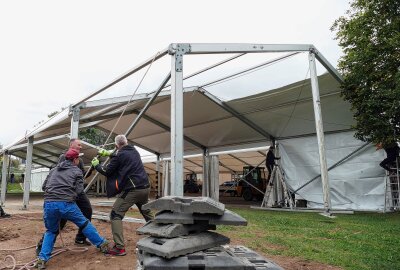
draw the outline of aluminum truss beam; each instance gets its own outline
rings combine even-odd
[[[309,51],[315,47],[310,44],[256,44],[234,43],[190,43],[184,44],[174,43],[169,45],[169,53],[172,54],[179,50],[179,47],[185,46],[189,48],[188,52],[185,54],[213,54],[236,53],[255,53],[278,52],[286,52],[297,51],[295,52]]]
[[[207,83],[202,85],[201,87],[206,87],[214,84],[234,77],[245,73],[271,64],[276,63],[280,61],[291,57],[299,53],[300,52],[295,52],[270,60],[265,62],[254,66],[244,70],[221,78]]]
[[[131,70],[113,80],[113,81],[107,84],[98,90],[81,100],[74,104],[72,107],[75,107],[95,96],[107,89],[116,84],[135,73],[145,67],[152,63],[154,61],[156,61],[164,56],[168,53],[168,49],[165,49],[162,51],[156,56],[148,59]]]
[[[34,141],[33,145],[37,145],[52,141],[65,138],[70,138],[68,134],[63,134],[65,135],[61,135],[44,139],[36,141]],[[27,147],[28,145],[28,143],[23,143],[25,144],[16,145],[9,148],[7,150],[11,152],[12,151],[23,149]]]
[[[312,51],[317,59],[327,70],[339,83],[343,83],[343,78],[341,75],[329,62],[314,46],[311,51]]]
[[[183,80],[185,80],[193,77],[205,72],[221,65],[233,60],[242,56],[246,55],[246,53],[243,53],[239,54],[224,60],[210,66],[193,73],[189,75],[184,77]],[[166,88],[172,85],[169,84],[164,87]]]
[[[219,165],[224,168],[230,171],[231,173],[236,174],[237,172],[230,168],[226,165],[224,164],[220,161],[219,160]]]
[[[253,166],[253,165],[239,158],[232,154],[229,154],[227,155],[245,164],[249,166]]]
[[[170,79],[171,77],[171,72],[169,72],[157,90],[153,95],[147,102],[143,108],[142,108],[132,124],[130,125],[125,134],[126,137],[128,137],[140,120],[145,114],[151,105],[164,87]]]
[[[235,110],[225,103],[210,93],[204,90],[200,91],[199,89],[199,92],[219,106],[237,118],[242,122],[265,137],[266,138],[272,140],[274,139],[272,135],[269,134],[260,127],[248,119],[244,116],[240,114]]]
[[[147,147],[137,143],[131,140],[127,139],[129,144],[131,144],[139,147],[153,154],[158,155],[159,155],[159,153],[151,149],[147,148]],[[96,128],[105,132],[108,132],[109,134],[110,131],[101,127],[97,126],[93,126]],[[114,132],[111,134],[114,136],[120,135],[118,134]]]

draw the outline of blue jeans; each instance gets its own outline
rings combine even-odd
[[[50,201],[46,201],[44,204],[44,220],[45,226],[47,230],[44,236],[43,245],[40,253],[39,258],[45,261],[49,260],[53,249],[55,240],[59,230],[59,224],[61,219],[65,219],[72,222],[82,229],[83,234],[87,237],[92,244],[98,247],[106,240],[100,236],[94,226],[90,223],[88,219],[84,217],[82,213],[78,207],[75,202]]]

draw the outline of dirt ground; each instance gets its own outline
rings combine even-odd
[[[93,246],[89,247],[87,252],[65,252],[51,259],[47,265],[47,269],[56,269],[91,270],[122,269],[126,270],[131,269],[136,269],[136,260],[135,249],[136,243],[141,236],[136,235],[136,229],[143,224],[125,222],[124,225],[124,233],[127,243],[127,255],[123,257],[107,257],[102,254]],[[6,255],[13,255],[16,259],[18,263],[25,263],[35,258],[35,252],[33,248],[21,251],[2,251],[5,249],[16,249],[35,245],[45,231],[41,213],[16,215],[8,219],[0,219],[0,262],[3,260]],[[309,261],[302,260],[298,258],[260,254],[270,259],[287,270],[340,270],[340,268],[331,267],[327,265]],[[76,247],[73,241],[77,230],[73,224],[68,223],[66,227],[62,232],[62,237],[66,246],[71,248]],[[110,226],[110,222],[95,220],[92,222],[98,230],[100,234],[110,240],[112,239]],[[232,239],[231,245],[240,245],[240,241]],[[59,237],[56,243],[56,247],[61,247],[61,242]],[[0,269],[5,265],[0,263]],[[135,217],[136,213],[130,213]]]

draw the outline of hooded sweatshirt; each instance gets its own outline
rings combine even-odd
[[[44,201],[58,201],[75,202],[77,195],[82,193],[84,189],[83,182],[83,175],[81,170],[69,160],[65,160],[52,169],[43,184],[42,188],[45,193],[44,196]]]

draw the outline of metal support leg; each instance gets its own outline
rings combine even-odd
[[[210,163],[209,161],[210,157],[208,151],[209,150],[205,150],[203,154],[203,179],[202,192],[202,196],[205,197],[210,197],[209,189],[210,181],[210,175],[209,171]]]
[[[311,78],[311,82],[313,101],[315,120],[318,143],[320,163],[321,178],[322,182],[323,196],[324,206],[325,212],[329,214],[331,209],[330,189],[329,184],[327,166],[325,148],[324,138],[323,123],[321,111],[320,97],[319,92],[319,88],[316,69],[315,56],[313,52],[310,52],[309,57],[309,61]]]
[[[210,190],[210,196],[213,200],[218,201],[219,201],[219,160],[218,156],[211,156],[210,161],[210,186],[209,184]]]
[[[160,156],[158,153],[157,157],[156,166],[156,174],[157,190],[157,194],[156,198],[162,197],[161,196],[161,191],[160,174]]]
[[[71,139],[77,139],[79,135],[79,125],[80,113],[80,109],[77,107],[73,108],[72,109],[71,128]]]
[[[168,161],[164,161],[163,168],[163,196],[170,196],[171,194],[171,190],[170,173],[170,162]]]
[[[172,75],[171,98],[171,179],[171,195],[178,196],[183,196],[183,71],[182,67],[183,59],[183,53],[180,53],[180,49],[178,48],[176,53],[172,55],[172,65],[171,69]]]
[[[31,175],[32,165],[33,145],[34,138],[32,136],[28,138],[28,142],[26,160],[25,174],[24,183],[23,205],[22,209],[25,210],[27,209],[29,203],[30,189]]]
[[[7,153],[4,153],[3,156],[2,174],[1,191],[1,206],[4,206],[6,196],[7,182],[7,170],[9,161],[9,157]]]

